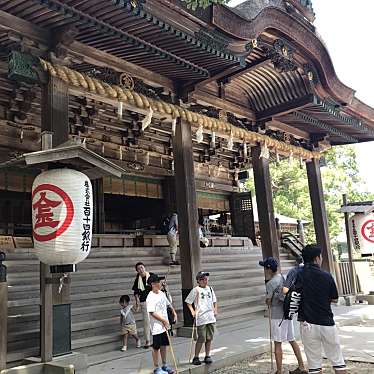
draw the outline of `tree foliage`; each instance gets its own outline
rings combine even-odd
[[[346,193],[349,201],[361,201],[374,199],[374,194],[366,191],[367,188],[365,183],[360,177],[358,168],[355,148],[352,146],[339,146],[331,149],[325,155],[326,166],[322,167],[321,170],[324,193],[325,203],[328,216],[330,237],[333,241],[342,230],[343,220],[343,215],[337,212],[342,203],[342,194]],[[287,159],[283,159],[277,164],[273,162],[270,166],[274,204],[276,212],[287,216],[308,221],[311,223],[306,226],[306,235],[308,240],[314,241],[314,234],[313,221],[306,170],[305,165],[297,160],[291,162]],[[247,181],[247,188],[254,191],[254,184],[253,178]]]
[[[205,8],[213,4],[225,4],[229,2],[229,0],[182,0],[187,3],[187,7],[190,9],[195,10],[199,7]]]

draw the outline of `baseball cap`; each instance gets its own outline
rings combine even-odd
[[[202,271],[199,271],[196,275],[196,280],[199,280],[205,278],[203,277],[207,277],[211,274],[210,273]]]
[[[163,277],[162,275],[161,277],[156,274],[151,274],[148,279],[147,282],[148,285],[151,285],[153,283],[159,283],[160,281],[165,279],[164,275]]]
[[[278,266],[278,262],[275,258],[271,257],[268,257],[263,260],[264,261],[259,261],[259,265],[264,267],[265,268],[270,269],[274,272],[277,271]]]

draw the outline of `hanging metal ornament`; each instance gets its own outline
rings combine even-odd
[[[123,102],[119,101],[117,105],[117,116],[118,120],[122,120],[123,118]]]
[[[259,156],[260,158],[269,159],[270,157],[270,153],[266,143],[266,141],[263,146],[261,148],[260,156]]]
[[[196,139],[197,143],[201,143],[203,140],[203,127],[201,124],[196,132]]]
[[[177,120],[176,118],[173,118],[172,123],[172,136],[174,137],[176,132],[176,128]]]
[[[232,151],[233,149],[233,145],[234,145],[232,133],[230,133],[230,136],[228,140],[227,146],[228,150]]]
[[[142,121],[141,120],[142,126],[141,128],[143,132],[150,124],[151,124],[153,115],[153,110],[150,106],[149,109],[146,115]]]

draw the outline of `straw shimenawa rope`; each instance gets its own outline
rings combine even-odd
[[[98,94],[116,100],[129,103],[141,109],[146,109],[151,108],[154,112],[171,115],[174,118],[180,118],[193,125],[201,126],[208,130],[229,135],[244,142],[254,143],[258,142],[274,152],[285,153],[305,159],[320,158],[320,152],[316,151],[311,151],[276,140],[268,136],[245,130],[237,127],[225,121],[210,117],[184,109],[177,105],[167,103],[160,100],[155,100],[135,91],[115,85],[110,85],[104,82],[64,66],[53,64],[40,58],[41,65],[44,71],[51,75],[60,79],[69,85],[81,88],[89,92]]]

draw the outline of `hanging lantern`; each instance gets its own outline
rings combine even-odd
[[[349,220],[349,226],[350,234],[355,254],[364,255],[374,255],[374,212],[368,213],[370,214],[358,213],[354,214]]]
[[[47,265],[74,265],[84,260],[88,255],[91,249],[92,227],[93,219],[92,214],[93,208],[92,187],[89,179],[84,173],[69,169],[56,169],[43,172],[35,178],[32,188],[32,219],[34,244],[39,260]]]

